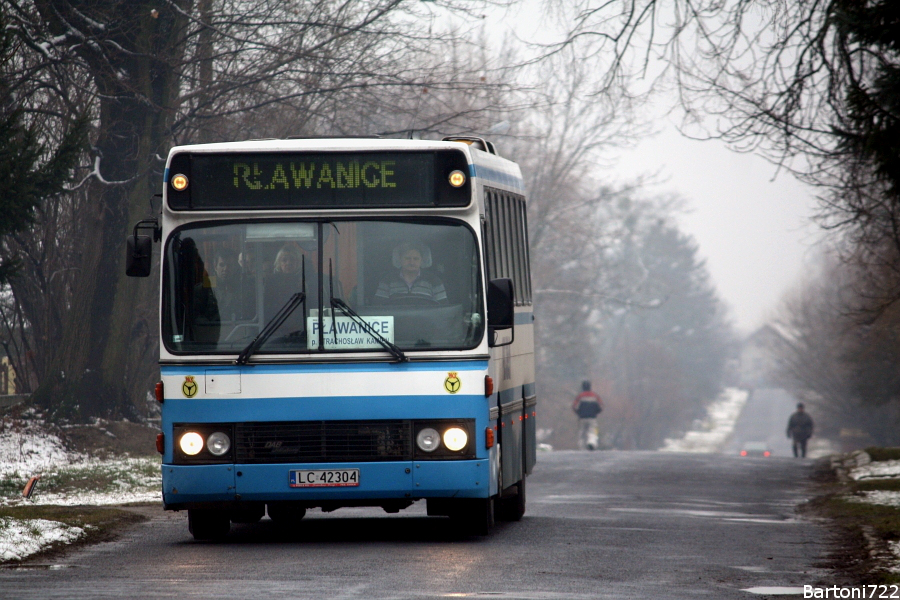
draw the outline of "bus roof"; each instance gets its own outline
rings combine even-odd
[[[419,150],[457,148],[469,148],[464,142],[451,142],[428,140],[416,140],[373,138],[343,138],[323,137],[321,138],[271,139],[249,140],[245,141],[199,144],[172,147],[171,152],[207,152],[214,153],[259,151],[263,152],[298,151],[308,150],[315,151],[323,150],[336,151],[359,151],[371,149],[380,150],[391,150],[414,149]]]

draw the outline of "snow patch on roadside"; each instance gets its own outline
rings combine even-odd
[[[848,476],[852,479],[857,481],[866,479],[885,478],[895,478],[900,477],[900,460],[888,460],[886,461],[874,461],[857,467],[852,469],[848,472]]]
[[[900,477],[900,460],[872,461],[866,453],[858,452],[850,455],[850,459],[858,465],[847,470],[847,476],[856,481],[876,479],[888,479]],[[900,491],[878,490],[863,491],[851,496],[847,496],[848,500],[858,502],[896,507],[900,508]],[[850,461],[844,461],[845,466]]]
[[[735,424],[749,396],[749,391],[736,388],[728,388],[707,408],[707,415],[701,425],[701,429],[687,432],[682,439],[666,439],[664,445],[659,451],[673,452],[714,453],[719,452],[732,432]]]
[[[0,420],[0,481],[24,483],[30,477],[41,474],[31,498],[25,498],[20,494],[0,496],[0,506],[47,505],[65,506],[88,505],[120,505],[132,503],[161,502],[161,487],[158,458],[124,458],[110,460],[98,460],[79,453],[67,451],[59,437],[47,432],[45,424],[38,418],[14,421]],[[39,519],[16,519],[3,516],[0,520],[0,562],[21,560],[53,544],[74,542],[86,534],[83,528],[69,526],[61,522]],[[104,491],[67,493],[52,489],[50,482],[57,473],[78,474],[95,470],[113,476],[114,484]]]
[[[83,459],[84,457],[68,452],[58,437],[45,431],[41,421],[18,422],[14,427],[11,423],[0,422],[0,478],[6,479],[17,476],[27,478],[48,469],[57,464],[66,464],[74,460]]]
[[[894,558],[894,564],[887,569],[893,573],[900,573],[900,542],[894,541],[889,541],[888,546]]]
[[[71,506],[82,506],[86,505],[97,506],[123,505],[133,503],[162,503],[162,493],[158,491],[128,491],[116,492],[82,493],[76,496],[71,496],[64,494],[38,494],[30,503],[36,505]]]
[[[25,498],[21,496],[5,497],[0,496],[0,506],[43,505],[69,506],[84,505],[101,506],[162,501],[161,486],[161,477],[159,473],[159,460],[152,458],[132,458],[126,457],[110,460],[87,459],[79,455],[71,455],[78,459],[44,466],[42,472],[43,478],[37,482],[30,498]],[[90,492],[81,490],[75,494],[55,491],[47,481],[63,469],[68,475],[96,471],[115,474],[116,478],[111,489]]]
[[[847,499],[857,502],[895,507],[900,508],[900,492],[896,491],[874,490],[876,491],[867,491],[861,492],[862,495],[847,496]]]
[[[36,553],[55,543],[69,544],[75,541],[85,534],[84,528],[69,526],[59,522],[40,519],[19,520],[7,517],[0,517],[0,562],[14,560],[19,560]]]

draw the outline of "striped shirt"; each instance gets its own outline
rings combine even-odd
[[[388,280],[383,280],[379,285],[374,298],[376,304],[383,304],[391,300],[407,298],[420,298],[444,304],[448,302],[447,294],[443,283],[438,278],[420,274],[410,285],[398,274],[395,278]]]

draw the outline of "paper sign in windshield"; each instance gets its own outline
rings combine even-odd
[[[338,317],[334,318],[324,317],[322,321],[324,332],[324,349],[342,350],[349,349],[379,349],[383,348],[382,344],[361,324],[349,317]],[[393,316],[363,316],[362,319],[368,326],[372,330],[388,341],[393,343],[394,336],[393,321]],[[319,349],[319,317],[308,317],[307,327],[308,335],[308,349]]]

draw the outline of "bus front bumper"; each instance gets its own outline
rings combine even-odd
[[[162,465],[163,500],[166,509],[175,510],[198,507],[210,507],[218,504],[232,505],[236,502],[275,502],[288,501],[314,504],[318,502],[338,503],[345,501],[350,504],[387,499],[415,500],[425,498],[488,498],[492,493],[490,460],[485,459],[445,461],[412,461],[373,463],[326,463],[190,465]],[[358,485],[349,486],[291,487],[291,471],[305,470],[316,471],[336,469],[359,469]]]

